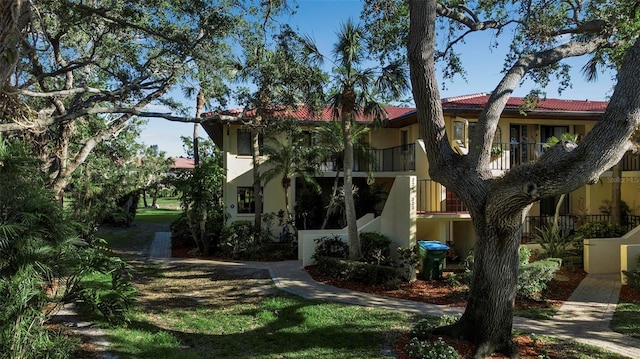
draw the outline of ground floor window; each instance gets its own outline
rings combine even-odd
[[[237,192],[237,213],[255,213],[255,200],[254,191],[253,187],[238,187]]]

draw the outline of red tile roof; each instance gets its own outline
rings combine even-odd
[[[174,163],[170,165],[171,170],[172,169],[193,169],[195,165],[194,164],[194,159],[181,157],[177,157],[179,158],[173,158],[174,162]]]
[[[313,113],[308,106],[302,106],[295,110],[291,110],[289,109],[275,112],[275,116],[296,119],[302,121],[322,122],[334,120],[333,110],[330,106],[325,106],[320,113]],[[402,107],[395,107],[389,106],[384,108],[387,114],[387,118],[392,119],[412,111],[414,110],[414,108]],[[356,116],[356,121],[360,122],[369,123],[373,122],[373,117],[364,115],[361,113]],[[219,114],[234,116],[238,116],[242,115],[242,109],[233,109],[225,111]],[[243,117],[247,117],[249,118],[255,115],[255,109],[244,113]],[[204,118],[215,115],[215,113],[208,112],[201,115]]]
[[[543,113],[588,114],[595,115],[604,113],[609,102],[603,101],[578,100],[552,99],[539,99],[534,109],[525,110],[530,113]],[[489,94],[479,93],[441,99],[444,112],[458,110],[481,111],[489,99]],[[332,110],[329,106],[324,107],[321,113],[313,114],[307,106],[302,106],[298,109],[278,111],[276,116],[297,119],[301,121],[330,121],[334,119]],[[388,122],[393,123],[400,121],[405,121],[411,117],[415,116],[415,108],[403,107],[390,107],[383,107],[388,115]],[[518,97],[510,97],[505,107],[505,111],[519,112],[524,103],[524,98]],[[242,115],[241,108],[220,113],[225,115],[238,116]],[[369,123],[373,122],[373,118],[360,115],[355,119],[359,122]],[[244,117],[254,116],[255,110],[245,112]],[[212,116],[216,113],[203,113],[203,118]]]
[[[595,112],[604,113],[609,102],[603,101],[577,100],[551,99],[540,99],[536,105],[531,111],[575,112]],[[489,99],[489,94],[480,93],[462,96],[453,97],[442,99],[442,105],[444,109],[482,109],[486,104]],[[524,98],[518,97],[510,97],[504,109],[519,110],[524,103]]]

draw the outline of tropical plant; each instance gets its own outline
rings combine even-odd
[[[314,148],[304,145],[298,141],[288,142],[282,142],[276,140],[265,146],[263,151],[267,158],[263,165],[266,169],[261,176],[262,182],[266,183],[281,175],[281,185],[284,192],[285,208],[285,220],[289,223],[293,222],[291,215],[289,200],[289,190],[292,178],[298,178],[314,187],[317,192],[321,191],[320,187],[314,178],[319,172],[317,165],[317,161],[318,155]]]
[[[173,182],[181,194],[180,201],[185,214],[189,232],[200,253],[208,255],[212,252],[214,241],[218,239],[224,226],[226,215],[222,191],[225,175],[222,165],[222,156],[218,155],[213,157],[203,158],[202,162],[192,170],[180,173]]]
[[[83,298],[85,303],[111,309],[104,313],[106,317],[116,320],[123,317],[132,298],[132,288],[128,280],[127,269],[115,263],[123,263],[117,258],[113,257],[91,236],[92,230],[68,218],[52,192],[44,188],[44,179],[38,175],[38,162],[22,143],[0,139],[0,296],[4,310],[0,316],[0,352],[11,358],[68,358],[73,347],[69,341],[43,325],[60,306]],[[88,273],[100,273],[106,280],[103,290],[111,294],[107,297],[83,297],[82,293],[85,288],[81,283]]]
[[[340,206],[335,205],[338,198],[338,193],[340,173],[344,168],[344,144],[341,126],[337,121],[332,121],[317,128],[316,133],[320,150],[325,159],[333,159],[336,173],[325,215],[321,229],[325,229],[329,220],[330,215],[338,208],[344,208],[344,203]],[[354,154],[354,159],[360,163],[366,163],[370,162],[370,155],[366,148],[362,144],[361,139],[371,130],[367,127],[354,122],[351,129],[351,136],[353,144]]]
[[[582,253],[583,244],[581,235],[574,235],[560,229],[556,222],[554,224],[540,228],[535,228],[534,238],[533,242],[540,245],[543,251],[540,258],[560,258],[565,259],[570,256],[576,256]]]
[[[319,63],[304,39],[297,35],[290,27],[283,25],[280,32],[274,36],[274,44],[269,43],[268,26],[272,21],[272,17],[287,10],[284,2],[267,2],[262,4],[265,9],[263,20],[253,23],[251,31],[244,32],[239,42],[242,47],[242,57],[234,62],[236,82],[251,82],[252,88],[240,87],[236,92],[236,98],[247,111],[252,111],[253,115],[244,117],[245,128],[251,131],[251,148],[255,211],[254,225],[257,233],[261,230],[263,199],[260,164],[261,146],[261,138],[265,130],[275,122],[282,120],[287,110],[297,110],[301,104],[308,105],[313,112],[317,111],[323,97],[324,74],[319,67]]]
[[[344,188],[353,188],[354,145],[352,126],[358,116],[370,116],[376,121],[381,121],[386,115],[380,103],[375,98],[397,99],[408,90],[405,61],[393,61],[381,68],[378,74],[374,68],[362,68],[366,60],[366,33],[363,27],[350,20],[343,24],[337,35],[337,41],[334,46],[333,52],[334,58],[334,87],[329,102],[333,109],[334,118],[339,118],[341,122],[342,133],[344,148]],[[354,260],[360,257],[360,246],[356,221],[355,203],[352,192],[348,190],[345,193],[345,207],[349,248],[349,257]]]

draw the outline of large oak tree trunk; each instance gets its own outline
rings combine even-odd
[[[640,124],[640,94],[637,90],[640,85],[640,41],[636,42],[629,51],[621,68],[614,93],[602,118],[579,145],[565,141],[545,153],[537,162],[514,167],[500,178],[493,178],[488,167],[492,137],[507,100],[529,70],[548,66],[566,58],[596,51],[602,40],[570,42],[549,50],[523,56],[507,72],[492,94],[478,121],[473,146],[466,157],[453,153],[446,134],[435,69],[435,26],[438,0],[411,0],[408,50],[412,87],[421,134],[424,138],[431,177],[453,191],[469,208],[476,233],[474,271],[468,304],[462,317],[456,324],[438,330],[471,340],[476,346],[475,358],[485,358],[495,351],[500,351],[512,357],[516,356],[511,336],[518,264],[518,246],[523,215],[535,201],[573,191],[588,183],[597,183],[601,173],[615,165],[632,145],[628,140]]]
[[[497,226],[491,223],[487,223],[483,216],[474,218],[474,228],[476,232],[476,245],[474,249],[474,255],[473,276],[467,306],[463,315],[458,322],[448,327],[439,328],[437,332],[470,339],[476,346],[475,358],[486,358],[496,351],[507,354],[513,358],[517,357],[517,349],[512,340],[512,328],[518,271],[518,256],[521,220],[515,219]]]

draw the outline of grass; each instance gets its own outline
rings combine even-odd
[[[612,330],[622,334],[637,338],[640,338],[640,304],[628,302],[620,302],[616,308],[611,325]]]
[[[138,307],[134,310],[128,328],[109,329],[110,351],[121,358],[282,358],[382,358],[391,357],[389,350],[396,336],[407,330],[412,321],[411,314],[310,300],[286,294],[274,288],[267,272],[263,270],[236,269],[243,272],[229,272],[225,269],[200,268],[175,265],[167,267],[162,271],[152,268],[139,270],[138,287],[141,293]]]
[[[153,239],[153,234],[151,233],[145,234],[144,231],[136,228],[129,228],[122,230],[119,228],[112,228],[111,230],[101,231],[97,233],[97,237],[103,238],[107,243],[108,247],[113,248],[119,248],[128,246],[130,242],[134,239],[137,241],[141,241],[150,243]]]
[[[538,308],[520,309],[516,309],[514,315],[525,318],[541,320],[549,320],[553,319],[553,316],[557,313],[559,308],[555,307],[551,307],[549,308]]]
[[[417,318],[405,313],[310,300],[286,294],[275,288],[267,272],[263,270],[244,268],[203,267],[177,264],[143,263],[134,263],[135,281],[139,294],[138,303],[129,317],[130,322],[128,326],[107,329],[110,352],[121,358],[177,358],[184,359],[209,357],[216,358],[388,358],[394,356],[390,350],[397,336],[408,331]],[[562,358],[624,358],[594,347],[546,336],[537,336],[544,348],[561,354]],[[114,247],[146,241],[136,237],[147,236],[134,227],[106,234]],[[640,322],[640,317],[626,318],[630,326]],[[630,329],[629,336],[640,332],[637,326]],[[632,311],[638,316],[640,309],[637,305]]]
[[[149,223],[169,223],[176,219],[182,212],[180,208],[180,203],[177,198],[168,197],[164,198],[158,198],[156,203],[160,208],[146,207],[142,207],[142,201],[140,201],[134,221]]]
[[[591,345],[576,342],[571,340],[561,339],[555,337],[544,335],[534,335],[532,334],[528,336],[535,342],[539,341],[543,346],[542,354],[540,354],[539,358],[546,358],[549,353],[554,352],[557,357],[569,359],[589,359],[593,358],[604,359],[628,359],[628,357],[614,353],[606,351],[599,347]]]
[[[160,208],[161,209],[149,208],[138,208],[134,221],[138,222],[155,223],[164,223],[171,222],[179,217],[182,212],[181,210],[166,209]]]

